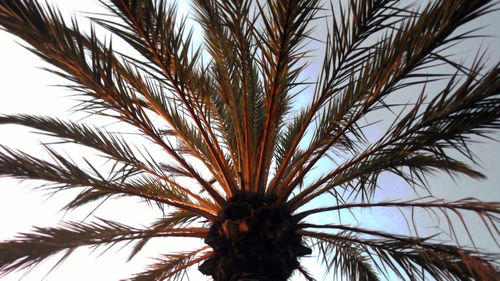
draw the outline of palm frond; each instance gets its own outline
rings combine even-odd
[[[288,196],[308,172],[323,156],[332,146],[340,141],[362,117],[379,106],[387,108],[384,101],[391,93],[417,84],[427,83],[426,79],[420,78],[419,82],[411,81],[413,74],[433,66],[434,59],[434,53],[446,50],[450,45],[466,36],[470,35],[471,31],[467,32],[462,36],[454,36],[453,31],[491,10],[492,6],[486,1],[468,1],[467,3],[449,2],[430,3],[420,14],[412,13],[406,17],[399,28],[391,30],[379,39],[379,45],[371,49],[373,54],[367,57],[350,77],[351,81],[339,93],[347,104],[333,107],[348,110],[339,115],[342,119],[329,121],[336,125],[341,123],[342,127],[334,131],[326,142],[321,142],[321,147],[313,146],[309,148],[298,167],[283,183],[285,186],[280,193],[283,200]],[[476,77],[478,68],[469,72],[468,77]],[[411,34],[422,34],[423,37],[416,38]],[[496,71],[492,70],[493,77]]]
[[[298,269],[297,269],[302,275],[303,276],[305,277],[307,281],[317,281],[301,266],[300,265]]]
[[[189,225],[195,221],[200,218],[199,216],[190,212],[180,209],[169,213],[167,216],[156,221],[150,226],[150,229],[154,230],[167,229],[171,229],[175,227],[180,227]],[[130,252],[129,260],[133,258],[150,240],[150,236],[142,239],[135,244],[131,253]]]
[[[197,257],[195,256],[209,247],[206,246],[194,251],[184,253],[164,255],[163,257],[158,259],[158,263],[151,265],[147,271],[138,274],[127,280],[134,281],[150,281],[173,280],[182,279],[187,276],[187,269],[192,266],[210,257],[214,253],[210,252],[205,252]]]
[[[397,276],[402,279],[419,280],[426,280],[427,274],[438,281],[445,280],[496,280],[500,271],[498,263],[498,255],[481,253],[466,248],[428,242],[423,239],[414,238],[396,237],[393,239],[373,240],[355,237],[348,233],[338,234],[319,233],[308,231],[302,231],[303,234],[320,240],[327,240],[327,243],[335,245],[339,240],[350,244],[354,244],[368,256],[379,270],[389,273],[388,269]]]
[[[194,8],[206,35],[207,52],[212,56],[211,68],[214,80],[217,85],[212,94],[217,102],[220,112],[225,112],[225,125],[232,136],[231,149],[236,154],[233,158],[238,171],[245,173],[240,175],[243,189],[254,189],[253,177],[257,156],[249,152],[256,150],[261,133],[260,128],[265,118],[262,103],[262,91],[255,62],[257,56],[256,39],[254,34],[258,32],[255,28],[257,17],[252,14],[251,7],[251,1],[226,2],[208,1],[194,1]]]
[[[166,85],[175,95],[191,119],[209,150],[210,155],[215,161],[219,171],[223,174],[223,180],[227,189],[233,194],[236,190],[236,184],[231,174],[231,170],[223,155],[222,151],[203,111],[199,107],[194,98],[189,81],[192,69],[196,65],[197,57],[188,58],[191,36],[184,39],[183,34],[185,25],[176,26],[175,7],[168,8],[163,0],[156,3],[152,1],[129,2],[119,1],[102,1],[114,14],[123,20],[126,24],[119,24],[96,19],[97,22],[125,40],[147,59],[156,66],[158,72],[165,78],[161,81],[169,81]],[[211,190],[212,196],[218,196]],[[221,198],[217,199],[220,204]]]
[[[60,228],[35,228],[32,232],[20,234],[13,240],[0,243],[0,273],[4,275],[14,270],[31,267],[39,263],[43,260],[51,256],[60,252],[67,252],[66,257],[78,247],[87,246],[95,248],[99,246],[109,244],[114,245],[121,242],[125,242],[134,240],[155,237],[188,237],[203,238],[205,234],[205,230],[198,228],[183,228],[156,230],[138,229],[111,221],[101,220],[102,221],[91,223],[84,223],[72,222],[64,223]]]
[[[68,27],[55,9],[48,8],[44,9],[37,1],[28,0],[24,2],[6,3],[2,8],[2,25],[8,30],[24,39],[33,46],[32,51],[48,62],[64,71],[57,73],[71,82],[77,84],[72,88],[79,89],[91,97],[106,109],[118,112],[118,117],[135,126],[164,149],[192,174],[202,187],[207,190],[217,203],[221,204],[223,200],[216,190],[211,186],[188,164],[186,159],[179,155],[174,148],[164,141],[157,131],[149,117],[145,114],[145,109],[140,102],[133,102],[137,99],[127,86],[124,80],[120,79],[113,67],[117,60],[113,58],[113,52],[111,48],[105,49],[96,37],[95,32],[91,31],[91,36],[83,36],[74,20],[72,29]],[[87,53],[91,54],[90,60],[86,59]]]
[[[87,163],[96,175],[89,174],[67,159],[50,148],[46,148],[48,152],[58,163],[53,163],[33,157],[22,152],[17,152],[4,147],[5,152],[0,152],[0,175],[22,179],[37,180],[42,180],[56,184],[51,188],[57,191],[70,188],[90,186],[96,192],[90,193],[83,193],[70,203],[68,207],[74,207],[95,199],[108,195],[126,195],[137,196],[144,199],[181,208],[192,211],[206,218],[213,218],[213,210],[207,209],[197,205],[182,201],[186,195],[181,190],[177,190],[157,180],[146,177],[136,179],[132,179],[129,183],[115,182],[105,179],[88,161]]]
[[[446,151],[450,148],[460,151],[466,156],[472,159],[467,152],[467,142],[472,135],[483,136],[499,126],[500,99],[497,98],[500,88],[500,68],[496,66],[483,76],[479,74],[480,67],[476,66],[464,82],[457,86],[453,80],[420,112],[423,100],[422,99],[392,127],[380,141],[314,183],[293,199],[294,204],[297,200],[308,201],[301,196],[312,192],[319,187],[324,184],[313,197],[329,189],[355,179],[359,179],[357,190],[373,190],[376,186],[376,177],[383,171],[390,171],[404,179],[409,183],[421,183],[425,173],[439,169],[451,173],[462,173],[472,177],[479,178],[483,176],[462,162],[450,157]],[[376,167],[377,171],[369,172],[370,166]],[[406,175],[402,167],[409,169],[410,173]]]
[[[321,260],[325,265],[327,270],[324,274],[331,273],[336,278],[340,278],[344,277],[348,280],[371,281],[376,281],[380,280],[377,275],[367,256],[363,255],[363,251],[356,248],[356,247],[342,241],[337,241],[322,239],[317,239],[315,245],[319,250]]]
[[[275,175],[273,184],[271,188],[274,189],[285,168],[281,163],[288,163],[311,123],[321,111],[320,110],[331,99],[330,103],[325,111],[323,125],[325,130],[319,131],[314,130],[318,144],[311,143],[310,147],[318,147],[328,139],[330,134],[342,123],[335,121],[340,119],[347,113],[349,101],[337,106],[338,98],[332,100],[348,85],[352,83],[345,83],[366,59],[373,55],[372,51],[379,43],[366,45],[367,38],[390,25],[388,21],[404,17],[406,9],[395,7],[396,1],[388,0],[368,1],[358,1],[347,6],[346,11],[342,8],[336,12],[339,16],[333,19],[331,33],[327,38],[323,66],[312,103],[301,112],[288,127],[283,135],[285,139],[281,140],[283,148],[280,149],[288,154],[281,156],[284,160],[278,161],[280,168]],[[352,92],[344,95],[345,99],[353,99]],[[300,167],[306,161],[300,161],[296,167]]]
[[[274,149],[284,115],[288,112],[292,98],[288,93],[293,92],[299,75],[304,66],[299,63],[300,59],[305,55],[301,47],[311,31],[308,24],[313,20],[319,9],[319,1],[291,1],[284,3],[277,1],[268,1],[268,12],[261,12],[263,24],[263,30],[257,39],[262,58],[260,65],[262,69],[266,119],[263,125],[261,144],[258,150],[258,161],[256,171],[256,183],[260,190],[264,190],[267,182]],[[263,7],[258,7],[262,11]]]

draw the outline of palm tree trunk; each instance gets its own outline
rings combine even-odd
[[[252,274],[241,274],[243,275],[236,280],[234,281],[273,281],[275,280],[270,277],[260,275],[253,275],[252,277]],[[245,276],[246,275],[248,276]]]
[[[215,250],[213,256],[203,263],[199,268],[202,273],[210,275],[217,281],[286,281],[298,265],[298,257],[310,254],[311,250],[303,245],[302,238],[296,231],[298,226],[296,222],[285,208],[276,205],[276,198],[254,193],[242,193],[231,198],[209,230],[204,242]]]

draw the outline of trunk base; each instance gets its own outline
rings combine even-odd
[[[286,209],[276,204],[276,198],[256,193],[241,193],[230,199],[211,227],[204,242],[213,248],[214,252],[213,256],[200,265],[199,270],[206,275],[211,275],[215,281],[286,281],[298,266],[298,257],[310,254],[312,250],[303,245],[301,236],[297,234],[297,223]]]

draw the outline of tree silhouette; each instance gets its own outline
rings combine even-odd
[[[295,271],[307,280],[315,280],[299,260],[315,251],[323,262],[325,270],[345,280],[375,281],[394,276],[407,280],[499,280],[499,256],[434,236],[404,235],[346,223],[339,218],[343,212],[365,209],[424,210],[446,219],[453,235],[455,226],[468,212],[477,215],[494,240],[499,236],[500,202],[485,202],[472,198],[449,200],[432,197],[435,187],[425,182],[429,175],[444,171],[452,177],[463,175],[479,179],[485,177],[472,166],[477,161],[468,144],[500,128],[500,67],[479,50],[471,63],[460,62],[448,51],[465,40],[480,36],[467,25],[499,7],[491,0],[442,0],[419,6],[388,0],[339,1],[340,6],[313,0],[223,1],[193,0],[195,16],[204,31],[204,42],[198,48],[184,18],[177,18],[176,8],[162,0],[100,0],[108,13],[89,15],[93,25],[88,33],[82,32],[77,20],[65,21],[56,8],[44,6],[33,0],[4,0],[0,2],[0,26],[27,42],[30,50],[54,67],[48,70],[68,80],[67,87],[78,93],[80,104],[73,110],[93,117],[78,121],[22,114],[0,115],[0,123],[27,126],[56,139],[58,143],[44,144],[48,159],[3,146],[0,152],[0,175],[26,180],[41,180],[50,191],[79,190],[65,208],[70,211],[90,203],[126,196],[139,198],[160,211],[161,217],[148,227],[137,228],[102,218],[91,222],[69,222],[57,227],[39,227],[0,244],[0,275],[34,266],[54,254],[65,252],[63,259],[81,246],[99,247],[132,242],[131,259],[153,238],[181,237],[204,240],[205,247],[161,256],[157,262],[129,280],[179,280],[192,265],[216,281],[257,280],[288,280]],[[380,176],[391,173],[416,190],[429,192],[429,196],[410,200],[377,201],[376,196],[384,186]],[[103,168],[87,157],[80,164],[57,149],[61,141],[95,149],[108,165]],[[128,135],[91,124],[94,116],[119,122],[143,141],[139,147]],[[309,48],[311,42],[322,46],[322,65],[317,77],[310,78],[308,64],[316,52]],[[367,130],[375,125],[383,113],[383,133],[377,138],[367,137]],[[320,38],[312,38],[314,25],[326,23],[329,31]],[[101,37],[96,25],[114,35],[113,40]],[[116,39],[125,42],[133,51],[116,48]],[[328,219],[313,220],[317,214],[329,214]],[[321,198],[321,205],[311,203]],[[404,94],[405,102],[397,101]]]

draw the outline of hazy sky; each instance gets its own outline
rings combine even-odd
[[[66,82],[38,68],[46,65],[28,51],[15,43],[16,38],[0,31],[0,114],[26,113],[64,117],[68,115],[68,110],[74,103],[69,96],[69,90],[50,86]],[[0,179],[0,220],[2,227],[0,231],[0,239],[12,237],[15,233],[30,230],[32,226],[54,226],[62,220],[83,220],[89,212],[89,208],[81,209],[66,215],[58,210],[68,201],[68,194],[57,195],[48,200],[45,192],[33,191],[30,187],[37,185],[33,182],[20,182],[10,179]],[[139,272],[148,264],[155,262],[148,258],[177,249],[182,250],[185,244],[194,240],[159,240],[145,248],[145,252],[129,263],[125,263],[128,253],[127,249],[119,251],[120,247],[115,247],[98,258],[104,247],[98,248],[95,252],[85,249],[79,250],[64,263],[43,280],[51,281],[118,280],[130,276],[135,272]],[[488,180],[480,182],[463,177],[458,178],[456,182],[443,175],[432,177],[430,183],[435,196],[456,199],[473,196],[488,201],[500,201],[499,184],[500,180],[498,159],[500,159],[499,145],[491,140],[473,146],[482,166],[481,171],[488,175]],[[139,204],[133,199],[109,200],[98,212],[107,218],[116,219],[121,222],[136,226],[144,224],[159,214],[156,210],[149,208],[144,204]],[[30,133],[26,128],[12,126],[0,126],[0,144],[19,149],[32,154],[41,153],[38,136]],[[404,227],[400,215],[393,211],[373,210],[362,214],[363,227],[367,227],[392,231],[399,231]],[[500,61],[500,31],[493,26],[500,23],[498,12],[484,19],[479,25],[490,24],[483,32],[497,36],[480,42],[478,40],[469,42],[459,52],[466,54],[481,44],[497,51],[493,52],[491,61]],[[402,182],[392,177],[384,177],[385,188],[379,199],[397,199],[409,196]],[[61,8],[65,15],[70,11],[94,11],[96,6],[93,0],[72,1],[54,0]],[[56,258],[42,264],[22,279],[28,281],[38,281],[42,279],[58,259]],[[320,268],[314,257],[309,259],[308,265],[315,276],[321,280]],[[19,280],[23,274],[17,273],[2,278],[3,281]],[[492,240],[485,235],[481,242],[483,247],[492,247]],[[198,272],[194,270],[191,280],[206,280]],[[180,1],[179,11],[186,11],[188,6],[184,1]],[[493,137],[498,140],[499,133]],[[429,221],[422,221],[425,226]],[[428,231],[423,227],[422,232]]]

